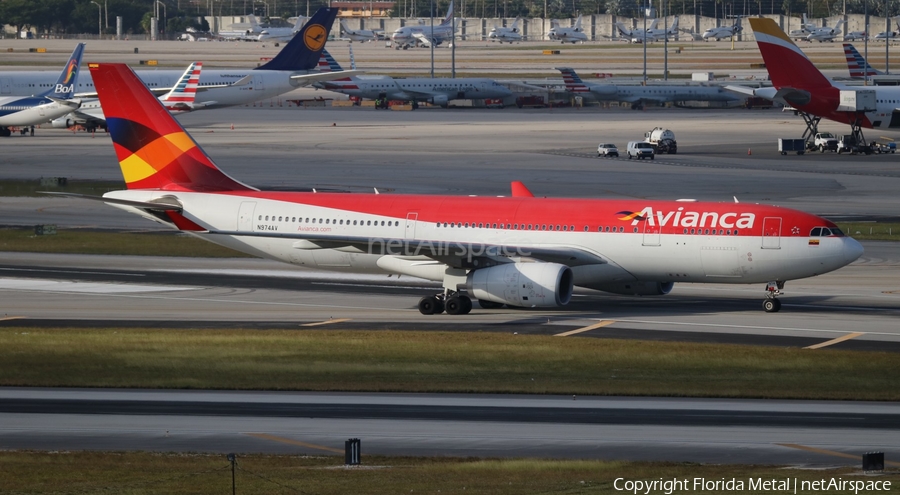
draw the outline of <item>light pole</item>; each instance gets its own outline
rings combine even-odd
[[[109,26],[108,25],[108,15],[107,0],[104,0],[104,11],[105,23],[105,27],[108,31]]]
[[[160,0],[156,0],[156,4],[161,5],[163,8],[164,13],[163,14],[163,25],[162,32],[166,34],[167,28],[167,13],[166,4]],[[158,13],[158,8],[157,11]]]
[[[102,6],[98,3],[92,0],[90,3],[94,4],[98,6],[98,38],[102,38]]]

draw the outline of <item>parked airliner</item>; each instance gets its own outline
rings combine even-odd
[[[16,126],[23,127],[43,124],[60,117],[78,108],[81,104],[81,99],[74,98],[79,72],[79,66],[85,44],[79,43],[68,60],[62,71],[52,84],[34,81],[29,86],[33,89],[37,87],[50,87],[37,96],[22,96],[0,97],[0,136],[11,136],[9,127]]]
[[[348,95],[368,99],[382,99],[426,102],[446,107],[451,99],[494,99],[510,97],[512,93],[508,88],[491,79],[483,78],[396,78],[375,75],[362,77],[354,76],[336,80],[314,83],[315,87]],[[325,62],[320,61],[319,68],[323,71],[342,71],[341,67],[327,51],[323,51],[322,57]]]
[[[843,46],[848,67],[850,77],[854,79],[863,79],[867,76],[870,77],[884,74],[883,72],[872,67],[851,43],[844,43]]]
[[[753,89],[728,86],[729,90],[771,99],[810,115],[851,125],[852,132],[857,133],[860,127],[868,128],[900,130],[900,86],[873,86],[869,87],[849,86],[834,82],[821,73],[807,57],[772,19],[749,19],[771,80],[774,87]],[[857,112],[838,110],[842,90],[849,91],[865,90],[875,92],[875,109],[871,111]]]
[[[90,64],[127,189],[92,198],[238,251],[304,266],[359,273],[403,274],[442,282],[443,292],[421,298],[417,308],[423,313],[468,314],[475,298],[481,307],[558,307],[570,302],[574,285],[619,294],[661,295],[670,292],[675,282],[749,284],[765,284],[764,310],[775,313],[782,305],[777,297],[788,280],[810,277],[835,270],[857,259],[864,251],[859,243],[845,235],[829,220],[791,209],[747,203],[719,203],[688,201],[553,199],[535,197],[520,183],[514,183],[512,197],[487,197],[261,191],[233,179],[221,171],[125,64]]]
[[[566,90],[576,95],[588,96],[600,101],[611,101],[631,103],[631,109],[636,110],[643,109],[645,104],[654,104],[659,105],[668,102],[699,101],[719,101],[723,102],[736,101],[740,99],[717,85],[630,85],[584,83],[573,68],[557,68],[562,74]]]
[[[194,62],[186,70],[174,88],[159,99],[170,112],[175,113],[189,112],[202,107],[195,104],[195,100],[200,76],[202,69],[202,62]],[[76,110],[51,122],[52,126],[58,128],[69,128],[76,124],[81,125],[91,131],[99,127],[106,127],[105,118],[99,99],[83,99],[81,106]]]
[[[300,33],[287,43],[277,55],[261,66],[253,69],[220,69],[203,71],[195,103],[197,107],[214,108],[247,104],[263,99],[272,98],[317,81],[336,79],[350,74],[323,73],[315,70],[335,18],[338,9],[321,8],[304,26]],[[39,84],[49,85],[56,78],[45,71],[13,71],[0,73],[0,92],[17,91]],[[182,75],[181,70],[146,70],[138,72],[141,78],[150,89],[163,93],[174,87]],[[77,95],[94,96],[93,81],[87,72],[79,81],[75,91]]]
[[[723,26],[707,29],[700,38],[706,41],[710,39],[715,39],[715,41],[719,41],[722,39],[729,39],[741,32],[742,28],[739,22],[735,22],[732,26]]]
[[[834,27],[824,27],[813,29],[807,37],[807,41],[815,41],[822,42],[826,41],[833,42],[834,38],[841,33],[841,28],[844,24],[844,20],[840,20]]]
[[[520,17],[516,17],[513,23],[510,27],[494,26],[488,34],[488,39],[493,42],[496,41],[500,43],[507,42],[511,44],[514,42],[519,42],[524,39],[518,26],[520,21]]]
[[[340,24],[343,32],[343,36],[347,38],[351,41],[362,42],[374,41],[378,38],[374,31],[361,29],[355,30],[349,28],[346,24],[345,20],[341,18]]]

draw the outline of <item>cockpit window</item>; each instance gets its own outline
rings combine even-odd
[[[846,235],[838,228],[834,227],[835,228],[821,227],[816,227],[811,230],[810,237],[827,237],[829,236],[842,237]]]
[[[817,228],[813,228],[810,234],[811,237],[818,237],[822,235],[822,228],[820,227],[815,227]]]
[[[833,236],[839,237],[843,237],[846,235],[838,228],[834,227],[830,229],[832,237]]]

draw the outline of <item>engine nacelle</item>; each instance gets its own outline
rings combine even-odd
[[[468,274],[466,284],[469,296],[480,300],[525,307],[555,307],[565,305],[570,301],[573,291],[573,275],[571,269],[564,265],[553,263],[539,263],[511,263],[475,270]]]
[[[445,95],[435,95],[429,99],[429,102],[442,107],[446,107],[448,104],[448,97]]]
[[[64,116],[51,121],[51,126],[54,128],[69,128],[73,126],[74,122],[70,119]]]
[[[591,288],[610,293],[625,295],[647,296],[658,295],[665,295],[671,292],[674,286],[674,282],[621,282],[616,283],[597,285],[590,285]]]

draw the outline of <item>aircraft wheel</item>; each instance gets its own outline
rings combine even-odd
[[[773,298],[769,299],[763,300],[763,308],[765,312],[770,313],[778,312],[781,308],[781,304],[780,300]]]
[[[422,298],[421,298],[418,304],[418,308],[421,314],[425,315],[429,315],[442,312],[443,311],[438,311],[438,307],[443,305],[436,297],[432,296],[427,296]],[[440,309],[443,310],[442,306]]]
[[[445,306],[447,314],[458,315],[466,314],[470,312],[472,308],[471,300],[465,296],[453,296],[446,301]]]

